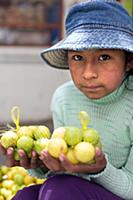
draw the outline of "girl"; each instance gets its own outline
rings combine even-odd
[[[79,122],[77,118],[77,113],[82,110],[86,111],[90,117],[90,126],[95,128],[101,135],[104,150],[96,149],[95,163],[90,165],[86,164],[82,164],[72,165],[63,154],[59,159],[55,159],[44,150],[38,160],[34,151],[30,163],[23,151],[19,151],[21,159],[20,163],[16,163],[13,159],[13,149],[10,148],[6,153],[10,165],[20,164],[22,166],[29,169],[29,171],[33,176],[44,177],[44,173],[48,170],[47,179],[43,185],[31,186],[20,191],[16,195],[13,200],[33,199],[36,200],[57,200],[61,199],[66,200],[119,200],[124,199],[129,200],[133,200],[133,106],[132,102],[133,96],[133,80],[132,76],[133,72],[133,28],[132,19],[124,8],[117,2],[113,0],[92,0],[77,4],[71,8],[66,19],[66,37],[61,41],[52,47],[41,52],[42,57],[50,66],[61,69],[69,69],[73,80],[59,87],[55,92],[52,101],[52,108],[54,128],[62,126],[79,126]],[[41,159],[41,168],[39,166]]]

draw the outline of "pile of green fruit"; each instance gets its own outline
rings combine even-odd
[[[32,185],[44,183],[45,179],[38,179],[29,175],[27,171],[27,170],[23,169],[25,168],[19,167],[10,167],[12,168],[3,165],[3,166],[0,167],[0,200],[11,200],[18,190],[22,189],[23,188]]]
[[[0,142],[4,148],[13,147],[14,147],[15,150],[14,155],[15,160],[19,160],[18,151],[18,149],[23,149],[27,154],[30,158],[32,150],[36,151],[39,155],[40,155],[43,150],[48,150],[49,154],[58,159],[61,154],[65,154],[68,159],[71,163],[76,164],[80,162],[83,163],[91,163],[95,162],[95,157],[96,147],[102,148],[100,137],[100,135],[95,129],[91,128],[88,127],[89,119],[88,115],[85,111],[81,111],[79,114],[80,120],[82,127],[80,128],[72,126],[60,127],[54,130],[52,134],[49,129],[49,128],[43,125],[35,126],[19,126],[19,117],[15,118],[15,117],[11,117],[13,118],[16,125],[16,129],[14,129],[4,132],[0,140]],[[16,106],[12,111],[12,116],[13,116],[15,110],[16,112]]]

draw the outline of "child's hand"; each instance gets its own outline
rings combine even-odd
[[[61,155],[59,159],[53,158],[47,151],[43,151],[40,157],[40,158],[47,168],[52,171],[67,171],[73,173],[97,173],[103,170],[106,166],[106,161],[105,156],[101,150],[97,148],[96,151],[96,158],[95,156],[96,163],[94,164],[81,164],[74,165],[68,161],[68,159],[64,156],[66,155]]]
[[[61,163],[63,168],[67,171],[73,173],[91,173],[89,174],[93,173],[97,173],[103,170],[106,166],[107,162],[105,158],[105,156],[102,151],[98,148],[96,150],[95,162],[96,161],[94,164],[82,164],[82,163],[75,165],[71,164],[65,156],[66,155],[61,155],[60,158]]]
[[[42,151],[40,158],[41,161],[42,159],[42,161],[47,168],[52,171],[65,171],[59,159],[53,157],[47,152],[49,151],[44,150],[46,151]]]
[[[14,149],[11,147],[10,146],[7,150],[3,148],[3,147],[0,143],[0,154],[4,155],[6,158],[6,163],[3,163],[6,165],[10,167],[16,166],[20,166],[25,168],[28,169],[35,169],[33,168],[39,167],[43,164],[42,163],[35,152],[33,150],[32,155],[30,160],[24,151],[20,149],[19,151],[18,149],[19,158],[20,156],[20,161],[18,161],[14,160]]]

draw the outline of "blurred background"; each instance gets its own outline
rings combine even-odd
[[[70,79],[69,71],[65,70],[57,70],[46,65],[40,57],[40,52],[44,49],[54,44],[62,38],[64,33],[64,19],[71,5],[77,2],[81,2],[84,1],[64,0],[0,0],[0,126],[3,127],[8,123],[12,123],[10,112],[13,106],[19,106],[21,111],[20,124],[44,124],[52,129],[52,121],[50,108],[50,104],[53,92],[59,85]],[[123,0],[121,2],[126,8],[132,16],[132,9],[133,5],[132,0]]]

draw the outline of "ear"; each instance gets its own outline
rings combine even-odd
[[[133,60],[130,60],[126,65],[126,72],[130,71],[130,69],[133,69]]]
[[[133,71],[133,53],[126,53],[126,72],[130,71],[132,69]]]

